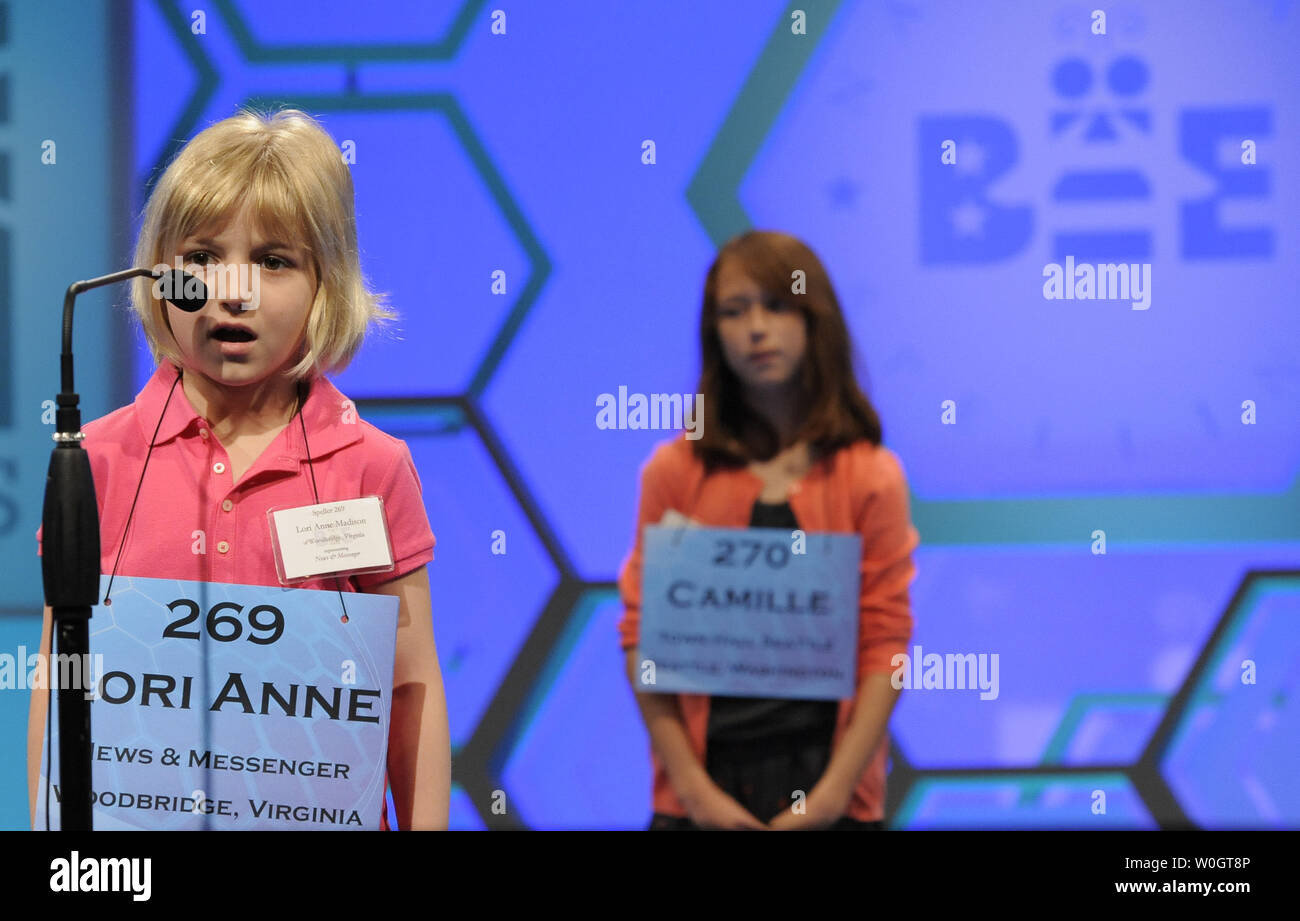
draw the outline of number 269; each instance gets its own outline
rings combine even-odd
[[[282,612],[272,605],[262,604],[254,607],[248,611],[247,617],[249,629],[248,641],[260,645],[269,645],[277,641],[284,633],[284,617]],[[242,613],[243,605],[226,601],[210,607],[205,620],[206,633],[214,640],[221,642],[233,642],[243,635],[244,623],[239,617],[221,612],[230,611]],[[201,611],[200,607],[194,600],[182,598],[168,604],[168,608],[175,613],[179,607],[190,612],[169,623],[163,632],[163,637],[200,640],[200,631],[181,629],[199,619]]]

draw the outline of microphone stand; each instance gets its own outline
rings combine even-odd
[[[65,295],[63,309],[61,368],[61,391],[56,399],[56,428],[43,505],[42,570],[45,602],[51,609],[58,658],[69,663],[89,664],[88,620],[99,601],[100,573],[100,542],[99,515],[90,460],[82,445],[79,395],[75,392],[71,346],[74,299],[79,293],[141,276],[161,277],[148,269],[134,268],[70,285]],[[61,681],[57,691],[59,731],[60,829],[67,831],[92,830],[90,701],[85,688],[63,687]],[[48,686],[54,686],[55,657],[50,657]],[[83,685],[89,669],[79,668]]]

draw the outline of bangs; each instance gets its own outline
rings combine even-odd
[[[311,250],[306,208],[288,174],[281,168],[272,151],[235,151],[217,160],[200,160],[192,165],[186,181],[175,184],[158,239],[162,261],[188,237],[216,232],[236,218],[242,208],[247,205],[254,228],[266,238],[287,242],[296,241],[310,254]]]
[[[783,232],[749,230],[723,244],[706,275],[704,303],[700,316],[700,375],[697,391],[712,410],[712,423],[694,443],[692,450],[708,464],[742,464],[775,456],[784,442],[773,424],[747,402],[741,380],[727,360],[718,330],[718,276],[723,265],[744,275],[766,295],[798,308],[804,318],[806,334],[805,352],[795,382],[804,407],[795,440],[804,440],[827,452],[864,438],[880,445],[883,436],[878,415],[858,383],[852,359],[852,344],[839,302],[822,261],[802,240]],[[804,285],[801,294],[791,290],[800,278]]]
[[[809,266],[795,265],[790,248],[781,246],[781,240],[757,233],[732,241],[720,250],[715,260],[715,271],[725,261],[730,263],[758,285],[764,293],[803,306],[808,302],[805,296],[792,294],[792,273],[797,269],[802,269],[810,276]],[[716,279],[711,292],[716,309]]]
[[[216,235],[246,210],[254,234],[301,251],[317,287],[304,334],[305,354],[286,374],[296,379],[343,370],[358,350],[370,324],[397,319],[383,294],[371,290],[362,274],[357,243],[353,181],[335,141],[318,121],[297,108],[265,113],[247,110],[209,126],[188,142],[164,172],[149,196],[134,251],[137,266],[172,265],[186,238]],[[182,361],[168,322],[167,309],[148,279],[138,278],[133,281],[131,302],[157,362],[169,359],[179,365]]]

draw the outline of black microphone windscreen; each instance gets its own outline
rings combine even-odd
[[[209,298],[206,284],[200,279],[180,269],[176,269],[155,275],[156,282],[155,289],[160,297],[168,301],[183,311],[194,312],[201,310]]]

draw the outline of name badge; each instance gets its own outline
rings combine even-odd
[[[112,606],[95,606],[90,624],[92,655],[57,662],[44,683],[83,690],[91,701],[93,821],[96,830],[377,830],[383,810],[399,600],[389,595],[348,593],[348,622],[341,621],[336,593],[309,589],[117,576]],[[56,754],[47,785],[44,770],[49,753],[58,753],[58,694],[52,694],[51,733],[45,737],[36,812],[38,828],[44,828],[46,796],[50,795],[51,827],[58,828],[62,791]],[[110,576],[101,575],[101,598]]]
[[[349,575],[393,570],[395,566],[382,499],[379,495],[291,508],[269,509],[268,514],[278,575],[283,585],[326,575]]]
[[[643,533],[642,617],[640,630],[641,690],[650,691],[796,699],[844,699],[855,694],[858,642],[861,539],[859,535],[793,532],[788,529],[732,529],[696,527],[686,519],[674,518],[671,526],[647,526]]]

